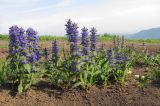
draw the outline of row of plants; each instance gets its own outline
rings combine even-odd
[[[143,55],[150,59],[150,55],[145,52],[143,52],[138,55],[136,53],[133,45],[133,48],[129,48],[125,43],[124,35],[123,37],[115,36],[113,42],[113,46],[107,49],[104,43],[99,49],[97,42],[97,31],[94,27],[89,30],[85,27],[81,29],[81,33],[78,32],[78,28],[77,24],[73,22],[69,19],[65,25],[69,48],[66,50],[65,45],[61,48],[60,48],[58,40],[55,39],[52,43],[51,53],[46,47],[43,51],[38,47],[38,43],[39,39],[38,38],[37,33],[33,28],[29,28],[25,31],[24,29],[17,26],[12,26],[9,31],[9,56],[5,60],[5,62],[1,63],[0,68],[0,84],[3,85],[9,83],[13,89],[17,89],[19,93],[25,92],[26,91],[41,78],[43,78],[51,84],[57,87],[73,88],[77,88],[88,89],[97,83],[97,85],[106,86],[112,83],[118,83],[123,85],[126,84],[128,75],[130,74],[130,70],[133,65],[137,63],[138,59],[143,60],[144,56]],[[160,64],[160,56],[158,55],[152,57],[153,60],[151,65],[155,65]],[[143,45],[142,51],[146,50]]]

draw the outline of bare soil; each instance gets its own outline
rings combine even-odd
[[[7,50],[8,45],[8,41],[4,41],[0,40],[0,59],[4,57],[8,54],[8,48]]]
[[[109,85],[109,86],[105,88],[101,88],[97,86],[92,87],[88,92],[86,92],[82,90],[75,90],[65,91],[61,89],[56,89],[44,82],[42,82],[36,86],[33,86],[26,94],[20,95],[13,91],[11,91],[6,88],[0,88],[0,106],[160,106],[160,87],[157,85],[151,84],[146,86],[146,87],[143,91],[136,86],[135,76],[136,74],[140,74],[141,75],[145,73],[147,67],[134,67],[132,70],[132,74],[129,76],[128,83],[124,86],[116,84],[112,85]]]

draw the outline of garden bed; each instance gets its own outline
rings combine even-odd
[[[92,87],[88,92],[86,92],[82,90],[65,90],[53,88],[53,87],[44,82],[39,83],[37,86],[33,86],[26,94],[21,95],[17,94],[18,93],[14,91],[10,91],[8,87],[2,88],[1,86],[0,91],[0,106],[156,106],[160,105],[160,88],[156,85],[152,84],[148,85],[144,89],[144,91],[142,91],[137,87],[135,79],[135,75],[143,75],[146,71],[146,67],[134,67],[132,70],[132,74],[130,75],[128,80],[127,85],[123,86],[117,84],[111,85],[105,88],[100,87],[96,86]]]

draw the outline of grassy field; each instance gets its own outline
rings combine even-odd
[[[134,40],[128,39],[128,42],[139,43],[145,42],[146,43],[153,43],[160,44],[160,39],[136,39]]]
[[[47,35],[41,35],[40,37],[39,35],[39,40],[42,41],[51,41],[55,39],[60,40],[58,41],[63,41],[67,40],[66,36],[61,36]],[[143,43],[141,42],[149,43],[153,43],[160,44],[160,39],[127,39],[128,42],[135,43]],[[102,35],[104,36],[98,36],[98,41],[112,41],[113,39],[113,35],[107,34]],[[0,34],[0,40],[9,40],[9,36],[8,35],[4,35]]]

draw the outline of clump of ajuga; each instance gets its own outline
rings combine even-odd
[[[60,87],[64,85],[66,85],[69,87],[83,87],[81,88],[86,89],[96,84],[102,84],[107,85],[110,81],[114,81],[124,83],[127,75],[129,75],[127,73],[130,67],[130,60],[131,56],[129,50],[125,45],[125,41],[124,36],[121,38],[118,36],[115,37],[114,42],[114,47],[109,49],[108,52],[105,46],[105,44],[103,44],[99,52],[97,41],[97,31],[94,27],[89,30],[88,28],[84,27],[81,29],[81,33],[79,35],[78,28],[79,28],[76,23],[72,22],[69,18],[65,26],[67,38],[68,38],[69,50],[68,55],[65,51],[63,46],[63,59],[60,58],[58,54],[58,50],[59,50],[56,39],[52,44],[52,56],[51,63],[49,60],[48,64],[50,64],[51,68],[47,70],[48,78],[49,78],[51,83],[55,85]],[[58,62],[58,65],[54,65]]]
[[[80,40],[79,35],[78,28],[79,28],[77,24],[73,22],[69,19],[67,22],[66,27],[66,34],[67,34],[69,39],[68,39],[70,46],[70,50],[69,57],[67,57],[67,58],[64,62],[64,64],[67,64],[66,72],[68,76],[66,77],[67,79],[67,81],[69,85],[70,86],[78,80],[78,74],[80,71],[80,59],[81,55],[82,55],[80,51],[79,40]],[[67,29],[70,30],[70,34],[67,30]],[[73,27],[70,27],[68,23],[71,23],[69,24]]]
[[[56,62],[58,61],[59,57],[59,52],[58,41],[56,40],[55,39],[52,43],[52,60]]]
[[[48,71],[48,75],[50,80],[55,86],[59,86],[67,83],[70,87],[72,84],[77,85],[82,85],[85,89],[85,87],[89,82],[91,86],[92,84],[93,86],[93,75],[86,73],[87,72],[94,72],[94,66],[91,71],[91,67],[96,64],[93,61],[92,63],[90,53],[92,52],[96,52],[97,48],[97,43],[96,32],[97,32],[95,28],[92,28],[91,31],[88,31],[88,28],[84,27],[83,29],[82,27],[81,38],[81,43],[80,40],[78,29],[79,28],[77,24],[73,22],[69,19],[66,24],[65,26],[67,38],[68,38],[69,50],[68,54],[66,54],[65,50],[63,50],[64,60],[62,60],[60,61],[58,66],[52,65],[56,63],[55,61],[49,66],[54,66],[55,67],[51,69],[55,71],[49,72]],[[57,53],[58,49],[57,41],[54,41],[52,45],[52,58],[51,60],[55,60],[57,57],[57,61],[59,60],[58,51]],[[89,32],[91,32],[91,34],[89,37]],[[87,71],[82,71],[85,70]],[[94,60],[93,58],[92,60]],[[59,71],[56,71],[57,70]],[[88,81],[89,80],[91,81]],[[77,84],[78,83],[80,84]]]
[[[122,84],[124,84],[128,74],[128,72],[131,66],[131,59],[132,57],[130,48],[128,48],[125,44],[125,40],[123,35],[121,39],[120,36],[114,36],[113,39],[114,37],[113,44],[113,48],[109,49],[108,52],[109,63],[110,73],[110,80],[114,80],[120,82]]]
[[[23,93],[22,92],[27,90],[31,86],[35,79],[35,74],[37,70],[36,69],[36,63],[39,59],[40,57],[40,53],[38,49],[37,50],[38,40],[37,32],[31,28],[29,28],[25,31],[23,28],[19,28],[19,27],[15,25],[16,26],[12,26],[9,31],[9,50],[8,63],[11,70],[8,70],[7,75],[8,73],[8,80],[13,82],[14,83],[12,84],[17,83],[19,84],[18,89],[19,93]]]
[[[81,55],[79,45],[79,36],[78,28],[77,24],[73,22],[69,19],[66,24],[65,26],[66,28],[66,33],[68,40],[69,48],[69,52],[65,52],[64,47],[63,48],[63,53],[64,59],[62,60],[59,55],[59,49],[57,40],[54,40],[52,43],[52,55],[51,60],[50,58],[47,66],[49,66],[46,73],[51,83],[55,86],[56,86],[60,87],[64,85],[64,84],[68,86],[69,84],[69,86],[74,82],[73,77],[75,78],[77,72],[78,73],[80,71],[79,64]]]
[[[90,86],[94,85],[96,82],[95,78],[99,73],[97,71],[95,64],[97,62],[95,62],[97,51],[97,32],[96,34],[97,30],[93,27],[92,29],[91,27],[90,34],[91,32],[90,37],[89,39],[89,32],[87,28],[85,27],[83,28],[82,29],[82,34],[81,32],[82,38],[81,44],[82,46],[82,50],[83,56],[81,58],[81,71],[79,75],[79,80],[81,80],[77,83],[79,84],[85,89]],[[90,38],[90,43],[89,41]]]
[[[62,63],[59,53],[60,49],[59,48],[59,44],[57,40],[53,40],[52,42],[51,53],[51,58],[48,57],[48,51],[46,48],[45,53],[45,60],[47,56],[47,60],[45,66],[47,70],[45,73],[46,74],[48,79],[49,79],[50,83],[57,87],[62,87],[64,83],[66,80],[66,76],[67,76],[65,72],[66,71],[61,68],[63,65],[62,66],[63,61]]]
[[[79,58],[81,55],[79,51],[79,45],[78,44],[79,38],[78,33],[79,35],[78,28],[79,28],[76,23],[74,23],[69,19],[67,22],[66,27],[66,31],[69,39],[68,40],[70,43],[70,55],[71,67],[70,67],[72,71],[72,72],[76,72],[79,71],[78,66]]]
[[[73,87],[87,89],[96,84],[103,85],[107,85],[112,82],[123,84],[125,84],[130,68],[133,64],[137,58],[133,58],[135,55],[134,48],[135,47],[129,48],[125,41],[124,36],[120,37],[121,36],[115,36],[113,42],[113,48],[111,47],[107,49],[105,44],[102,45],[100,49],[98,49],[97,38],[97,31],[94,27],[89,30],[88,28],[84,27],[81,29],[81,33],[79,35],[78,28],[79,28],[77,24],[73,22],[69,19],[66,24],[66,33],[68,40],[69,47],[67,52],[65,51],[65,47],[62,48],[63,56],[60,54],[61,50],[59,46],[59,42],[57,40],[53,40],[51,48],[46,48],[43,51],[44,60],[43,58],[41,63],[45,63],[45,69],[42,69],[43,73],[43,77],[49,79],[50,83],[55,86],[60,87]],[[35,78],[40,74],[36,67],[42,65],[37,63],[42,55],[38,49],[38,39],[37,32],[31,28],[29,28],[25,31],[24,29],[17,26],[12,26],[9,31],[9,55],[7,59],[7,65],[5,62],[6,72],[6,76],[1,74],[0,83],[6,79],[10,83],[17,85],[18,84],[18,88],[19,94],[29,89],[31,85],[35,82]],[[142,43],[142,53],[139,55],[142,57],[136,56],[137,57],[150,63],[149,64],[154,66],[160,63],[160,55],[156,55],[152,54],[151,56],[147,53],[146,44]],[[49,54],[50,49],[51,49],[51,54]]]

